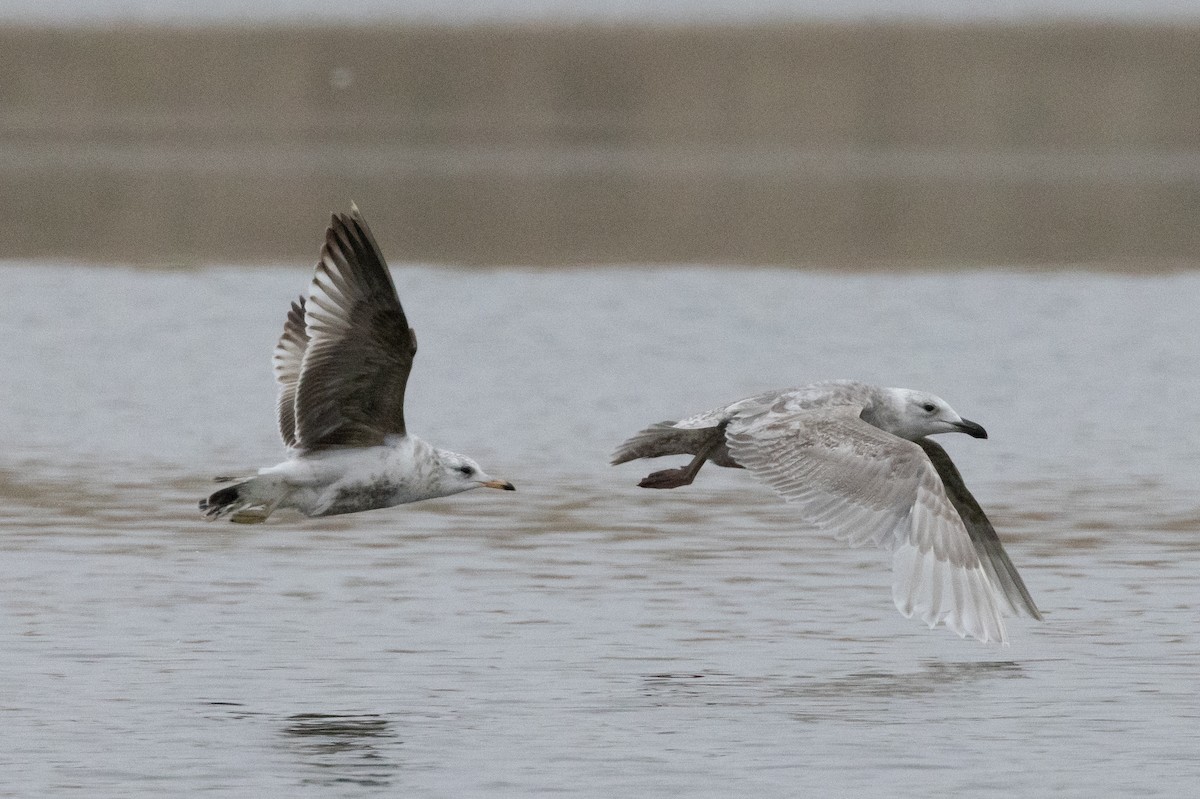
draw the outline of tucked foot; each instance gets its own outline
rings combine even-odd
[[[639,483],[639,487],[661,489],[670,489],[691,484],[696,473],[687,467],[682,467],[655,472],[642,479]]]
[[[272,507],[261,507],[251,509],[241,510],[233,513],[230,517],[231,522],[242,524],[256,524],[265,522],[274,508]]]

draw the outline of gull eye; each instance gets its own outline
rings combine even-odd
[[[464,475],[469,477],[474,474],[474,470],[471,466],[467,465],[462,466],[458,467],[458,471]]]
[[[932,403],[925,403],[922,407],[924,411],[928,413],[932,413],[936,411],[936,406]]]

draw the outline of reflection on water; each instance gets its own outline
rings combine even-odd
[[[379,715],[337,715],[306,712],[288,717],[282,731],[288,747],[296,756],[304,771],[310,774],[301,779],[305,784],[332,785],[344,783],[366,786],[388,786],[399,767],[388,751],[399,744],[387,720]]]
[[[644,677],[644,696],[656,705],[684,704],[735,705],[790,704],[797,715],[802,707],[806,719],[812,721],[842,715],[848,702],[877,698],[892,699],[949,693],[958,690],[978,691],[982,683],[997,679],[1022,678],[1026,676],[1020,664],[1012,661],[979,661],[957,662],[926,661],[919,664],[917,670],[903,673],[871,670],[830,677],[798,676],[792,677],[721,674],[657,674]]]
[[[1,794],[154,796],[202,793],[281,796],[304,790],[417,795],[780,796],[831,790],[861,796],[1184,795],[1200,776],[1194,672],[1200,645],[1193,601],[1200,556],[1199,450],[1184,432],[1200,424],[1200,370],[1189,369],[1199,277],[998,274],[895,277],[710,269],[561,272],[396,270],[397,284],[423,344],[409,389],[411,427],[439,444],[475,453],[494,470],[521,482],[517,494],[479,493],[321,521],[285,515],[257,528],[203,522],[194,507],[215,476],[278,460],[269,357],[280,320],[262,309],[285,308],[308,268],[150,272],[46,266],[3,268],[0,410],[8,424],[0,463],[0,596],[8,626],[0,664],[16,689],[3,698]],[[607,467],[610,448],[646,421],[701,409],[763,388],[833,376],[933,389],[990,430],[989,441],[946,440],[1047,618],[1011,621],[1009,648],[982,646],[900,617],[891,605],[887,553],[846,548],[805,531],[791,510],[741,472],[714,469],[691,487],[663,493],[637,490],[643,467]]]

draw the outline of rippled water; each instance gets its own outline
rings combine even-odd
[[[194,505],[215,475],[277,462],[269,356],[288,302],[308,281],[307,267],[178,271],[11,264],[0,267],[0,419],[0,597],[4,610],[0,795],[475,796],[793,796],[812,792],[861,796],[1186,795],[1200,777],[1197,584],[1200,562],[1200,369],[1197,364],[1199,275],[1118,276],[1075,272],[866,275],[719,268],[460,271],[407,267],[394,272],[422,345],[409,391],[409,426],[437,444],[468,453],[519,488],[313,522],[284,514],[259,527],[203,523]],[[1010,622],[1011,647],[984,646],[900,617],[891,605],[887,553],[849,550],[806,531],[789,508],[743,473],[707,468],[695,486],[666,493],[635,488],[647,465],[606,466],[607,452],[638,427],[768,388],[837,376],[933,390],[991,432],[989,441],[943,436],[1047,617]]]

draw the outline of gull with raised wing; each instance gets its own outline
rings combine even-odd
[[[198,504],[206,519],[228,517],[236,523],[264,522],[278,508],[290,508],[312,517],[358,512],[454,494],[481,487],[514,490],[512,483],[491,477],[471,458],[433,446],[407,432],[404,415],[404,394],[417,346],[381,251],[359,210],[353,204],[349,214],[334,214],[308,294],[293,302],[274,353],[274,373],[279,384],[278,417],[281,435],[289,451],[288,461],[260,470],[256,476],[219,490]]]
[[[724,467],[744,468],[800,508],[807,521],[855,547],[870,543],[893,551],[893,599],[906,618],[916,614],[931,627],[941,623],[957,633],[984,641],[1007,641],[1003,616],[1022,614],[1041,620],[1041,615],[985,513],[972,496],[945,450],[927,436],[958,431],[979,439],[988,437],[983,427],[959,416],[943,399],[928,393],[900,388],[884,388],[851,381],[834,381],[762,393],[677,422],[662,422],[642,431],[617,448],[612,463],[679,454],[694,456],[686,466],[652,473],[638,484],[643,487],[666,489],[689,485],[707,460]]]

